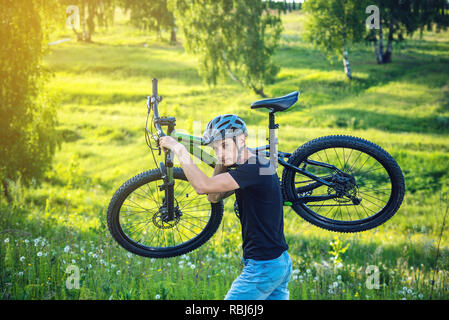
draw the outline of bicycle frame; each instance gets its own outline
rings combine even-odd
[[[152,109],[154,113],[154,125],[157,131],[157,136],[161,137],[166,135],[161,126],[166,125],[168,126],[167,134],[171,136],[186,147],[189,153],[198,158],[203,162],[213,168],[217,162],[217,158],[200,147],[206,145],[202,137],[199,137],[174,131],[175,121],[175,117],[159,117],[158,108],[158,103],[163,99],[157,95],[157,79],[153,79],[153,95],[147,98],[147,103],[148,113]],[[303,168],[297,167],[283,160],[290,157],[291,153],[279,151],[276,150],[277,146],[277,139],[275,136],[275,130],[279,127],[274,122],[274,113],[272,110],[269,115],[269,144],[253,148],[248,148],[251,152],[258,154],[265,151],[265,156],[270,158],[270,161],[275,161],[276,165],[279,164],[310,178],[316,182],[310,185],[311,190],[324,185],[332,187],[334,183],[321,178],[309,172]],[[160,167],[162,178],[164,183],[159,187],[161,191],[165,190],[164,208],[167,214],[167,221],[172,221],[175,217],[174,196],[173,165],[174,155],[172,151],[165,152],[165,161],[160,163]],[[337,197],[336,193],[325,196],[306,196],[302,197],[298,200],[288,201],[284,201],[284,205],[290,205],[298,203],[321,201]],[[324,167],[341,172],[343,172],[333,165],[307,159],[302,163]],[[274,152],[269,151],[274,150]]]

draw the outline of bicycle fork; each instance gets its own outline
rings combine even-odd
[[[165,195],[162,207],[160,209],[162,220],[168,222],[173,220],[178,216],[176,215],[178,208],[174,204],[175,201],[174,196],[174,187],[173,168],[174,152],[170,150],[165,153],[165,163],[160,161],[160,167],[163,183],[163,184],[159,186],[160,191],[164,191]],[[170,119],[168,125],[168,135],[170,135],[174,129],[174,121]],[[166,118],[162,120],[167,120]]]

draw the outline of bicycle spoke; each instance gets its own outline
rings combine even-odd
[[[163,180],[157,180],[139,187],[130,193],[121,206],[119,216],[121,228],[126,235],[135,242],[152,248],[173,247],[180,246],[198,236],[207,226],[211,217],[211,203],[205,199],[205,195],[196,194],[193,190],[191,185],[185,180],[176,180],[174,190],[175,209],[174,216],[171,220],[167,220],[167,212],[163,210],[163,203],[161,198],[165,196],[165,192],[160,192],[158,186]]]
[[[332,147],[328,149],[322,149],[315,153],[308,156],[307,160],[320,162],[335,166],[344,172],[344,174],[340,172],[319,165],[307,164],[307,170],[314,175],[323,179],[330,179],[339,174],[340,179],[341,189],[344,185],[343,193],[325,185],[320,185],[308,191],[308,184],[316,183],[316,180],[306,180],[300,178],[305,176],[296,171],[295,176],[299,178],[293,181],[299,198],[305,195],[315,197],[333,195],[338,195],[338,197],[320,201],[319,203],[311,204],[306,203],[302,204],[317,215],[338,221],[345,221],[352,222],[368,218],[378,213],[385,207],[391,192],[391,187],[385,187],[389,184],[391,184],[389,176],[383,165],[370,155],[357,149],[345,147]],[[354,204],[352,196],[361,199],[361,203]],[[329,207],[329,209],[323,210],[324,207]],[[303,166],[299,163],[298,167]],[[354,180],[348,180],[349,177]]]

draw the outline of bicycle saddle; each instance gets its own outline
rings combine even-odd
[[[299,93],[298,91],[295,91],[287,95],[281,97],[261,100],[255,102],[251,104],[251,109],[264,108],[272,109],[274,113],[275,112],[280,111],[284,111],[286,110],[297,102]]]

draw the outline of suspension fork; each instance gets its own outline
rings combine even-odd
[[[163,184],[159,186],[160,190],[165,192],[165,196],[163,206],[164,210],[166,213],[166,218],[167,222],[172,221],[175,217],[175,210],[174,201],[175,203],[174,194],[174,187],[173,168],[174,152],[170,150],[165,153],[165,161],[160,163],[160,167],[162,175]],[[169,126],[168,131],[168,135],[170,135],[174,129],[174,123]]]

